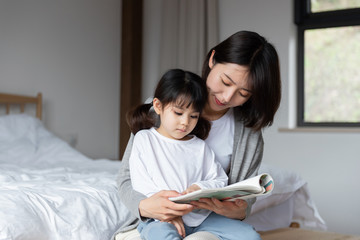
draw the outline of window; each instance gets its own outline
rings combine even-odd
[[[298,27],[298,84],[297,99],[298,107],[297,122],[298,126],[317,126],[360,127],[360,0],[295,0],[295,22]]]
[[[360,7],[360,1],[358,0],[311,0],[310,4],[310,9],[312,13],[321,12],[331,11],[342,10],[358,8]]]

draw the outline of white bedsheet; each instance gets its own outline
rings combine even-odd
[[[72,148],[66,143],[47,131],[39,121],[29,116],[21,114],[0,117],[0,239],[38,239],[74,239],[79,240],[83,239],[90,240],[109,239],[117,229],[129,213],[121,204],[116,189],[115,179],[121,162],[108,160],[92,160]]]

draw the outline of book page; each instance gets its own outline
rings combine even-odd
[[[172,201],[179,203],[188,203],[191,201],[197,201],[201,198],[216,198],[222,201],[233,201],[237,199],[243,199],[252,198],[257,196],[266,194],[270,193],[273,189],[273,180],[271,176],[267,174],[262,174],[245,180],[222,188],[212,189],[202,189],[179,197],[169,198]]]

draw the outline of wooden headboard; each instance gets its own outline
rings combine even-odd
[[[19,105],[22,114],[25,110],[25,105],[30,104],[35,104],[36,106],[36,117],[41,120],[42,118],[42,95],[43,94],[39,93],[35,97],[19,95],[9,94],[0,93],[0,104],[4,104],[6,108],[6,114],[10,114],[10,106],[13,105]]]

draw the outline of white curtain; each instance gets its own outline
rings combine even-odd
[[[159,71],[161,75],[167,70],[171,68],[180,68],[194,72],[200,75],[203,62],[208,51],[218,43],[218,0],[163,0],[162,5],[162,19],[160,51]]]

